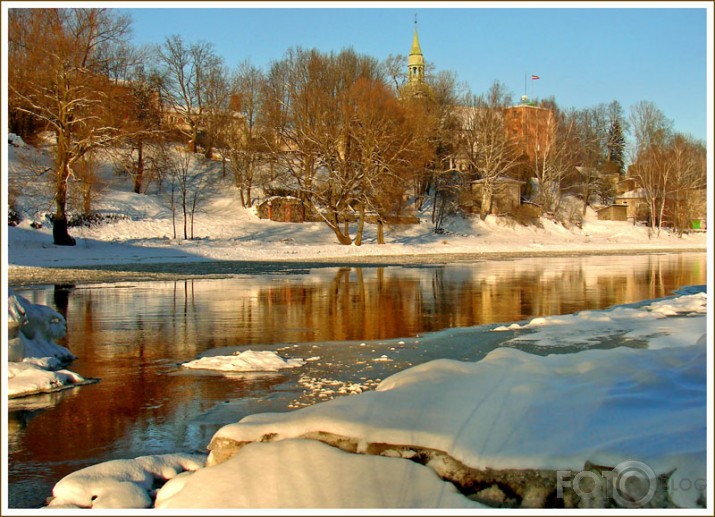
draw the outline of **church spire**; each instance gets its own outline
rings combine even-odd
[[[417,23],[416,14],[415,17],[415,23],[413,39],[412,47],[410,53],[410,55],[417,55],[422,56],[422,53],[419,42],[417,28]]]
[[[417,16],[415,13],[415,24],[412,47],[408,59],[408,79],[411,84],[422,83],[424,80],[424,70],[425,64],[424,59],[419,42],[417,27]]]

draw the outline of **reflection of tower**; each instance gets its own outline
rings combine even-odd
[[[408,80],[411,85],[416,86],[424,83],[424,70],[425,66],[424,57],[421,50],[418,37],[417,26],[417,21],[415,18],[415,26],[412,47],[408,59]]]

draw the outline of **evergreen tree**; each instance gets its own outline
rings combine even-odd
[[[624,158],[625,154],[625,140],[620,122],[616,119],[611,121],[608,131],[608,139],[607,143],[608,161],[617,164],[619,174],[623,175],[625,171],[625,162]]]
[[[625,140],[624,133],[629,130],[627,121],[625,118],[623,110],[619,102],[615,100],[608,105],[608,115],[610,120],[610,124],[607,133],[607,140],[606,144],[608,161],[614,163],[618,166],[618,171],[621,176],[625,175]]]

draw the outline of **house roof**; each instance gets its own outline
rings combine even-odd
[[[497,178],[496,182],[501,183],[506,183],[523,185],[527,183],[526,182],[507,177],[503,178]],[[474,180],[470,183],[475,184],[479,184],[484,183],[484,179],[476,179],[478,180]]]
[[[643,199],[646,197],[644,188],[639,188],[637,189],[625,192],[616,196],[617,199]]]
[[[611,204],[612,205],[605,206],[601,208],[596,210],[597,213],[608,209],[614,208],[623,210],[627,210],[627,205],[623,205]]]

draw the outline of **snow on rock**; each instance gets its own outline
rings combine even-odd
[[[9,133],[8,136],[8,142],[11,146],[23,148],[27,146],[26,145],[23,139],[18,135],[13,133]]]
[[[8,304],[8,396],[12,398],[57,390],[87,382],[82,376],[67,370],[60,369],[62,365],[75,359],[74,355],[66,348],[54,342],[66,335],[66,323],[64,317],[49,307],[32,303],[9,289]]]
[[[113,460],[88,467],[72,473],[60,480],[53,489],[53,497],[47,508],[148,508],[152,506],[157,486],[183,472],[196,470],[204,466],[205,456],[193,454],[165,454],[167,455],[145,456],[127,460]]]
[[[215,356],[203,357],[199,359],[182,364],[183,368],[195,369],[225,371],[235,372],[258,371],[276,371],[282,369],[286,369],[304,366],[305,360],[298,358],[286,359],[271,351],[256,351],[248,350],[243,352],[237,352],[229,356]]]
[[[682,338],[654,348],[591,349],[576,353],[539,356],[510,348],[497,348],[476,364],[443,359],[410,368],[385,379],[375,391],[337,399],[287,413],[255,414],[220,429],[211,440],[209,466],[229,458],[248,443],[311,437],[356,452],[397,452],[418,448],[441,451],[446,457],[427,463],[445,479],[463,478],[475,469],[542,469],[580,472],[587,463],[614,467],[625,461],[643,461],[659,475],[669,475],[675,489],[668,496],[679,507],[695,507],[702,504],[706,474],[706,425],[707,361],[705,316],[651,318],[653,310],[634,309],[623,316],[618,309],[591,314],[589,332],[612,324],[614,318],[629,318],[629,327],[638,330],[643,339],[666,332],[672,336],[690,336],[696,327],[700,333],[697,339]],[[571,336],[579,336],[581,320],[575,318],[562,324],[571,329]]]
[[[313,440],[285,440],[277,443],[254,443],[245,447],[231,459],[221,464],[176,477],[167,483],[157,494],[156,507],[161,509],[216,508],[438,508],[478,508],[482,506],[460,494],[452,484],[440,480],[431,469],[405,459],[350,454]]]
[[[70,361],[76,358],[68,349],[54,342],[66,335],[66,323],[63,316],[49,307],[32,303],[10,289],[8,299],[8,321],[11,329],[15,329],[18,341],[10,344],[9,361],[20,361],[27,357],[53,357],[61,361]]]

